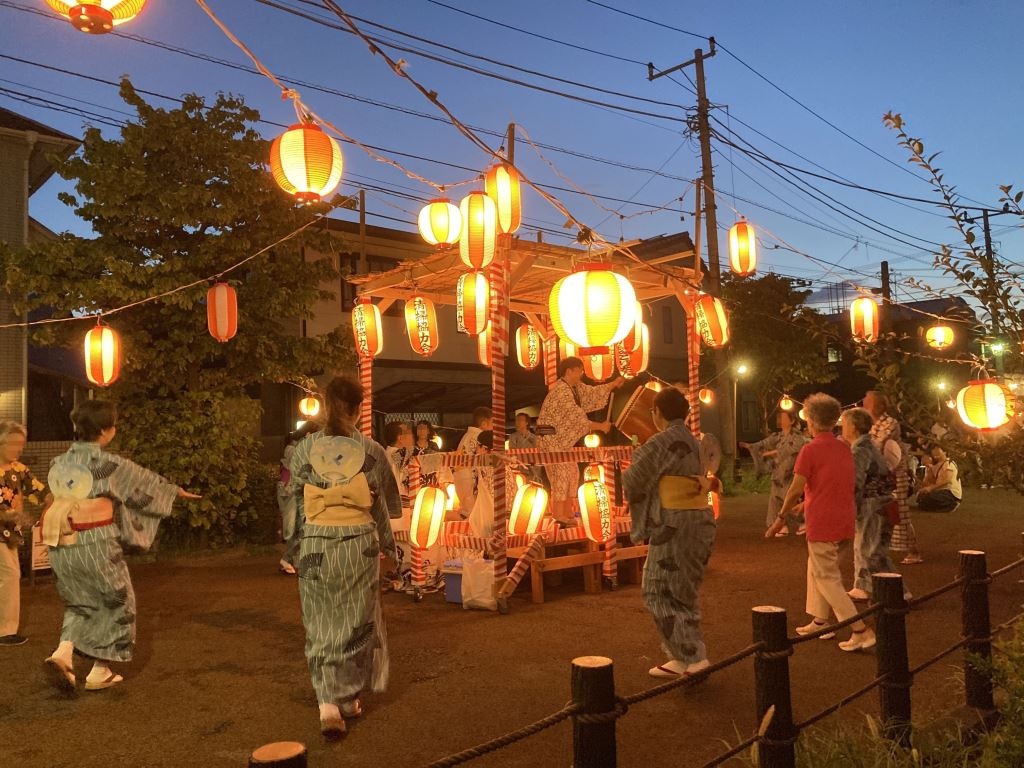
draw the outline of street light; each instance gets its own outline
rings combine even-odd
[[[738,383],[739,377],[747,375],[750,371],[750,366],[746,363],[739,363],[734,367],[733,386],[733,417],[734,433],[733,438],[735,440],[739,432],[738,413]]]
[[[748,365],[744,363],[740,363],[736,368],[736,373],[739,375],[746,375],[750,370]]]

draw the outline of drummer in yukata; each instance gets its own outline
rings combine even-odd
[[[612,426],[609,420],[598,422],[592,421],[587,414],[606,405],[612,393],[624,383],[625,379],[619,378],[605,384],[593,386],[582,383],[584,368],[583,361],[577,357],[568,357],[560,362],[558,369],[559,377],[551,387],[540,409],[538,425],[555,428],[554,434],[541,436],[539,447],[546,450],[570,450],[588,434],[597,431],[607,433]],[[573,501],[576,497],[579,484],[579,468],[577,462],[548,465],[547,470],[551,485],[552,511],[556,522],[563,527],[571,526],[574,521]]]

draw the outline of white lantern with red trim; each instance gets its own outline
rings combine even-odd
[[[337,142],[314,123],[303,123],[291,126],[286,132],[275,139],[271,146],[270,165],[273,178],[282,189],[291,194],[298,203],[312,203],[319,202],[336,188],[341,180],[343,165],[343,157]]]
[[[492,327],[489,323],[484,331],[477,335],[477,348],[478,360],[480,364],[489,367],[492,365]]]
[[[488,280],[483,271],[474,271],[460,275],[457,282],[456,291],[456,307],[457,327],[460,332],[475,335],[482,333],[489,323],[490,303],[490,289]]]
[[[211,335],[219,342],[227,342],[236,335],[238,319],[237,294],[234,288],[225,282],[218,282],[209,289],[207,296],[207,309],[208,329]]]
[[[462,228],[459,239],[460,256],[464,264],[472,269],[479,270],[487,268],[493,260],[497,230],[497,214],[494,202],[485,192],[472,191],[459,203],[462,220]]]
[[[409,540],[416,548],[425,549],[431,547],[436,543],[444,519],[446,503],[446,493],[439,487],[431,485],[420,488],[415,499],[409,530]]]
[[[730,335],[727,315],[723,305],[719,299],[708,294],[702,294],[697,300],[694,307],[696,327],[706,345],[712,348],[719,348],[728,343]]]
[[[705,405],[711,405],[714,400],[714,393],[712,389],[705,387],[698,390],[698,400]]]
[[[119,334],[108,326],[99,324],[87,333],[84,340],[85,373],[89,381],[98,386],[105,387],[116,381],[120,373],[121,361],[121,347]]]
[[[549,298],[549,313],[554,330],[559,337],[575,344],[581,354],[606,354],[613,345],[623,340],[634,326],[637,301],[634,288],[625,277],[613,272],[610,263],[589,263],[580,266],[571,274],[559,280],[552,289]]]
[[[612,514],[612,503],[606,484],[592,480],[583,483],[578,490],[578,497],[583,527],[588,539],[596,543],[602,544],[610,539],[613,535]]]
[[[499,163],[489,169],[485,177],[485,187],[487,195],[492,199],[495,204],[497,228],[500,233],[513,233],[519,229],[521,222],[521,200],[519,176],[516,170],[510,165],[506,163]]]
[[[1014,397],[999,381],[989,379],[972,381],[958,393],[956,399],[957,411],[964,424],[983,432],[994,431],[1006,425],[1014,416]]]
[[[616,361],[619,372],[625,378],[630,379],[647,370],[649,362],[650,340],[648,326],[643,322],[640,335],[641,342],[633,352],[628,351],[624,342],[616,346]]]
[[[355,302],[352,312],[352,323],[355,345],[358,354],[364,358],[376,357],[381,353],[383,345],[381,315],[378,307],[368,298],[362,297]]]
[[[757,248],[756,233],[753,226],[742,218],[729,229],[730,266],[733,272],[740,276],[748,276],[756,271],[757,259]]]
[[[298,408],[301,414],[308,419],[314,418],[319,414],[321,407],[320,399],[310,394],[300,400]]]
[[[531,482],[526,482],[517,488],[507,526],[508,533],[513,535],[534,534],[539,528],[547,509],[549,496],[548,491],[541,485]]]
[[[48,5],[80,31],[91,34],[101,34],[110,32],[115,27],[134,19],[144,7],[146,0],[45,0]]]
[[[406,301],[405,308],[406,323],[410,344],[414,352],[427,358],[436,351],[439,342],[436,312],[432,301],[424,296],[417,294]]]
[[[421,209],[418,219],[418,227],[421,237],[429,244],[436,246],[438,250],[443,250],[458,242],[462,231],[462,215],[460,209],[449,200],[445,198],[438,198],[431,201]]]
[[[527,370],[534,370],[543,360],[543,340],[535,327],[529,323],[525,323],[517,329],[515,343],[517,360],[520,366]]]
[[[869,297],[860,297],[852,302],[850,308],[851,330],[853,337],[859,341],[873,343],[879,339],[879,329],[880,315],[879,304]]]
[[[928,328],[926,332],[926,340],[929,346],[935,349],[944,350],[950,347],[956,338],[952,327],[939,323]]]

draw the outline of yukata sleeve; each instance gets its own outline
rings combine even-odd
[[[109,496],[114,502],[121,539],[125,545],[147,551],[153,544],[161,520],[170,516],[180,487],[160,475],[123,458],[101,453],[98,459],[91,467],[94,477],[94,496]]]
[[[607,404],[611,393],[611,383],[593,386],[580,383],[579,386],[579,393],[581,402],[582,410],[588,413],[603,407]]]
[[[656,441],[650,441],[634,450],[632,464],[622,473],[623,490],[629,505],[631,520],[631,539],[635,542],[640,542],[649,538],[651,534],[660,524],[660,499],[657,488],[661,463],[661,451]]]
[[[371,512],[377,531],[379,543],[382,553],[393,559],[397,559],[397,547],[389,520],[402,518],[402,505],[398,484],[380,447],[372,445],[367,448],[367,460],[373,460],[373,465],[366,468],[367,480],[374,497]]]
[[[750,452],[754,462],[755,468],[755,472],[758,476],[769,473],[772,467],[772,463],[770,459],[763,456],[764,452],[776,449],[780,441],[781,433],[773,433],[764,439],[755,443],[750,444]]]

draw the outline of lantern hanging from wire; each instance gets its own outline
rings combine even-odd
[[[486,193],[495,204],[497,227],[499,233],[513,233],[519,229],[521,222],[521,202],[519,174],[512,166],[506,163],[498,163],[489,169],[485,177],[485,185]]]
[[[633,287],[625,277],[612,271],[610,263],[589,263],[577,267],[573,273],[559,280],[549,294],[549,313],[554,330],[559,337],[575,344],[581,355],[608,353],[613,345],[623,340],[634,326],[637,301]]]
[[[383,345],[381,315],[378,307],[368,298],[362,297],[355,302],[351,315],[355,346],[358,354],[364,358],[372,358],[377,356],[381,353]]]
[[[719,348],[728,343],[730,335],[727,316],[723,304],[719,299],[708,294],[702,294],[695,303],[694,309],[696,326],[705,344],[712,348]]]
[[[310,394],[300,400],[298,408],[301,414],[308,419],[314,418],[319,414],[321,407],[320,399]]]
[[[714,401],[714,393],[712,389],[705,387],[698,390],[698,400],[705,405],[711,405]]]
[[[462,215],[460,209],[447,198],[438,198],[431,201],[421,209],[418,219],[418,228],[421,236],[428,244],[436,246],[438,250],[444,250],[458,242],[462,229]]]
[[[993,379],[972,381],[958,393],[956,399],[957,411],[962,421],[968,426],[983,432],[994,431],[1007,424],[1014,415],[1014,398],[1003,385]]]
[[[484,331],[477,335],[477,353],[480,364],[489,367],[492,365],[492,331],[491,326],[489,323]]]
[[[798,418],[802,421],[806,422],[807,420],[807,415],[805,410],[802,406],[798,412]]]
[[[616,345],[616,361],[620,374],[627,379],[633,378],[646,370],[649,363],[650,340],[648,327],[644,322],[641,329],[641,343],[633,352],[626,351],[625,342]]]
[[[543,341],[537,329],[531,323],[526,323],[517,328],[515,345],[517,360],[520,366],[527,370],[533,370],[541,363],[543,356]]]
[[[590,448],[595,448],[601,445],[601,438],[599,434],[595,433],[590,433],[584,437],[584,443],[585,447]]]
[[[277,137],[271,146],[270,161],[272,176],[281,188],[294,196],[297,202],[305,204],[319,202],[337,187],[341,179],[343,167],[343,158],[337,142],[314,123],[301,123],[292,126],[283,134]]]
[[[472,269],[481,270],[489,266],[493,260],[497,230],[495,202],[485,193],[480,191],[473,191],[463,198],[460,204],[462,227],[459,239],[460,256],[464,264]]]
[[[729,240],[730,262],[732,271],[739,276],[748,276],[756,271],[757,259],[757,249],[756,232],[753,226],[741,217],[729,230]]]
[[[514,535],[534,534],[539,528],[547,509],[549,496],[548,491],[538,483],[526,482],[517,488],[507,526],[508,533]]]
[[[414,352],[425,357],[429,357],[436,351],[439,342],[436,313],[432,300],[417,294],[406,301],[405,308],[406,323],[410,344]]]
[[[88,380],[97,386],[106,387],[116,381],[120,373],[121,361],[121,347],[119,334],[111,328],[98,322],[94,328],[87,332],[84,341],[84,350],[85,370]]]
[[[851,331],[854,338],[859,341],[873,343],[879,339],[879,325],[880,319],[879,304],[869,297],[860,297],[852,302],[850,308]]]
[[[416,496],[410,523],[409,534],[410,542],[417,548],[424,549],[432,546],[436,543],[444,519],[446,503],[446,494],[441,488],[433,485],[429,485],[420,488]]]
[[[480,271],[473,271],[459,276],[456,288],[456,309],[457,327],[460,332],[475,335],[482,333],[489,323],[490,303],[490,288],[488,280],[484,272]]]
[[[779,403],[779,408],[783,411],[789,412],[793,410],[795,403],[789,395],[784,395],[781,399]]]
[[[209,289],[207,295],[207,311],[208,329],[211,335],[219,342],[227,342],[237,334],[237,294],[234,288],[225,282],[218,282]]]
[[[642,307],[639,301],[636,301],[634,310],[635,318],[634,323],[628,334],[619,344],[629,352],[635,352],[642,342],[643,314]]]
[[[146,0],[46,0],[47,5],[68,21],[78,30],[90,34],[101,34],[110,32],[115,27],[134,19],[144,7]]]
[[[578,490],[578,497],[581,514],[582,522],[587,538],[596,543],[602,544],[610,539],[612,535],[612,503],[607,487],[604,483],[592,480],[583,483]]]
[[[940,323],[929,327],[926,331],[926,341],[930,347],[939,350],[944,350],[951,346],[955,339],[954,331],[950,326]]]

